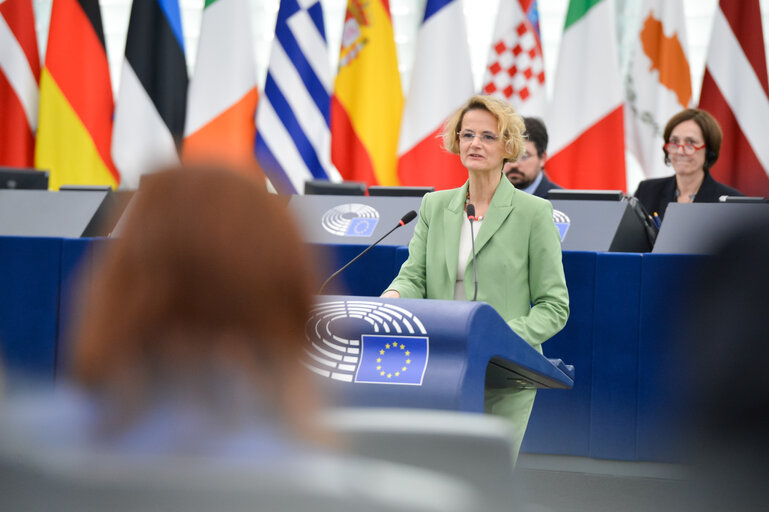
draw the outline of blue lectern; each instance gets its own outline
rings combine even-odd
[[[573,385],[573,367],[548,360],[513,332],[495,310],[485,303],[430,300],[390,299],[344,296],[320,296],[305,329],[309,344],[305,365],[325,382],[330,393],[342,404],[352,406],[409,407],[483,412],[484,387],[526,387],[570,389]]]

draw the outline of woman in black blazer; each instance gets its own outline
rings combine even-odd
[[[742,192],[718,182],[710,175],[709,170],[718,159],[722,137],[721,129],[714,117],[704,110],[690,108],[682,111],[672,117],[666,125],[663,136],[665,143],[663,147],[665,163],[674,167],[675,175],[668,177],[643,180],[634,194],[650,214],[656,213],[662,218],[669,202],[688,203],[718,202],[719,197],[725,195],[742,196]]]

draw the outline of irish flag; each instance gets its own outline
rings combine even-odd
[[[212,158],[239,166],[251,164],[254,160],[255,126],[255,114],[258,95],[248,0],[207,0],[203,13],[195,71],[188,88],[186,122],[182,156],[186,160],[200,158],[208,159]]]
[[[331,158],[344,180],[362,181],[369,184],[398,185],[396,174],[398,137],[403,105],[403,99],[388,0],[373,0],[365,2],[349,0],[346,11],[338,71],[331,103]]]
[[[570,189],[626,189],[623,117],[623,99],[615,34],[614,13],[612,0],[570,0],[555,77],[553,97],[548,123],[551,156],[548,161],[548,172],[552,180]]]

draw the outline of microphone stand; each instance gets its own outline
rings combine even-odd
[[[326,279],[318,291],[318,295],[320,295],[329,283],[331,281],[343,271],[374,247],[398,228],[405,225],[416,217],[416,212],[412,210],[405,215],[395,226],[375,242],[369,246],[350,261]]]
[[[474,285],[474,293],[472,301],[476,301],[477,299],[478,288],[477,269],[477,256],[475,252],[474,237],[474,229],[473,224],[476,219],[475,213],[475,209],[473,204],[467,204],[466,207],[467,216],[470,223],[471,239],[471,244],[473,259]]]

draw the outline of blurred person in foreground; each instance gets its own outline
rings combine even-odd
[[[769,354],[769,336],[765,316],[769,308],[769,218],[758,218],[738,228],[723,240],[715,255],[706,260],[697,289],[693,290],[686,313],[686,366],[689,400],[694,410],[686,427],[691,458],[692,492],[690,510],[705,511],[731,510],[749,512],[765,511],[769,502],[769,467],[765,461],[769,449],[769,382],[766,377]]]
[[[517,334],[541,353],[541,344],[562,329],[568,318],[568,296],[562,263],[560,237],[552,217],[552,205],[546,200],[517,190],[502,173],[505,160],[516,161],[524,153],[524,122],[508,102],[488,96],[473,96],[447,120],[443,135],[444,146],[451,152],[457,154],[468,171],[468,180],[462,187],[427,194],[422,201],[417,225],[409,247],[409,257],[382,297],[422,298],[450,300],[472,300],[474,294],[473,269],[477,258],[478,291],[477,300],[489,303]],[[512,429],[512,442],[516,457],[524,435],[536,393],[534,389],[487,389],[485,395],[485,412],[509,418]],[[470,224],[466,212],[467,203],[475,206],[475,258],[471,253]]]
[[[547,159],[548,134],[545,125],[540,119],[532,117],[523,117],[526,138],[523,152],[517,160],[506,161],[503,168],[503,173],[517,189],[547,199],[549,190],[563,188],[550,180],[544,170]]]
[[[664,144],[662,148],[666,165],[672,165],[675,172],[674,176],[644,180],[640,183],[634,195],[636,196],[650,215],[656,213],[662,218],[669,203],[709,203],[718,202],[720,196],[743,196],[740,191],[716,181],[710,174],[710,170],[718,158],[722,141],[722,131],[716,119],[704,110],[690,108],[682,111],[672,117],[665,127],[663,135]]]
[[[79,307],[68,355],[69,377],[76,390],[71,419],[81,422],[79,435],[83,443],[100,445],[119,452],[157,454],[235,454],[252,459],[260,454],[293,449],[294,440],[313,436],[306,423],[319,402],[313,385],[298,363],[306,342],[303,330],[311,305],[314,282],[296,227],[276,198],[259,181],[220,167],[199,165],[168,170],[147,176],[134,198],[120,236],[101,246],[92,274],[82,281]]]

